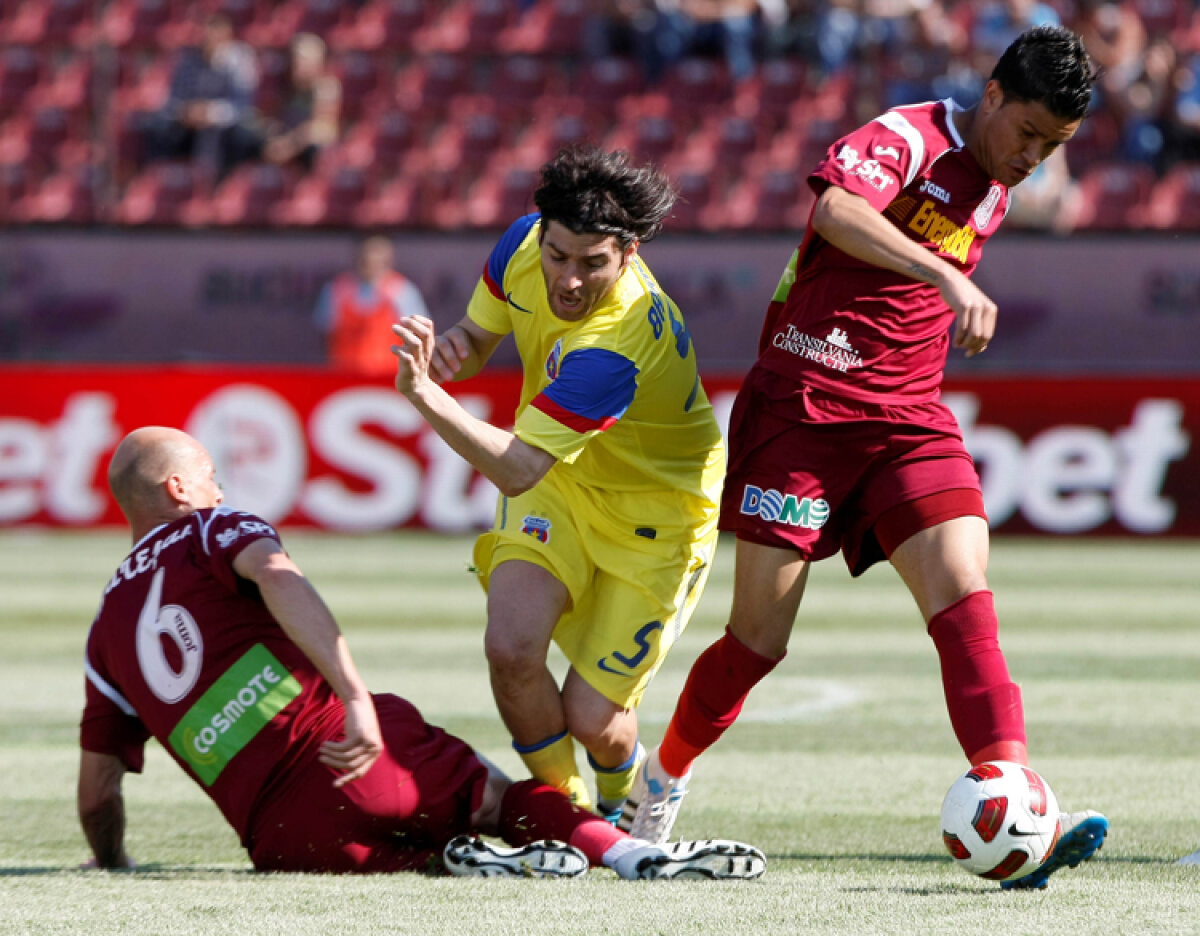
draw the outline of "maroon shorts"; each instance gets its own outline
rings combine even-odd
[[[719,527],[748,541],[797,551],[803,557],[814,562],[841,551],[852,574],[857,575],[886,557],[874,533],[875,522],[891,508],[938,493],[963,489],[980,492],[979,478],[951,411],[939,402],[894,407],[862,403],[802,387],[760,369],[752,370],[735,401],[729,427],[729,463],[724,489]],[[963,512],[982,514],[982,496],[963,499],[981,506]]]
[[[271,793],[252,821],[248,849],[257,870],[331,872],[388,872],[406,870],[441,870],[441,850],[451,837],[471,830],[470,815],[481,806],[488,770],[465,742],[425,722],[416,708],[398,696],[374,695],[385,751],[364,777],[336,789],[332,784],[338,773],[314,760],[293,773]]]

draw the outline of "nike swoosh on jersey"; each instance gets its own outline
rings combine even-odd
[[[527,314],[532,314],[532,310],[527,309],[516,302],[513,298],[511,291],[506,294],[506,299],[508,303],[517,309]]]

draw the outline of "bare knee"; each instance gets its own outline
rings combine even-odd
[[[472,830],[483,834],[496,835],[499,829],[501,805],[504,793],[512,783],[505,775],[489,770],[481,804],[471,815]]]

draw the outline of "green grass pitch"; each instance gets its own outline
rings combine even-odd
[[[682,837],[731,837],[757,844],[768,856],[767,875],[752,883],[628,883],[601,869],[578,881],[463,881],[406,875],[368,878],[254,874],[234,836],[199,789],[152,743],[145,775],[126,779],[129,851],[142,865],[133,875],[79,871],[87,851],[74,814],[77,726],[83,694],[82,644],[102,588],[128,546],[117,533],[8,532],[0,537],[0,934],[356,934],[777,934],[1200,933],[1200,866],[1178,866],[1176,859],[1200,847],[1200,542],[998,539],[990,571],[1009,665],[1024,692],[1032,761],[1068,809],[1097,808],[1113,821],[1109,842],[1092,863],[1056,876],[1047,891],[1007,893],[954,867],[941,846],[938,816],[942,795],[965,765],[945,716],[936,657],[911,600],[886,566],[853,583],[834,559],[815,568],[786,660],[752,696],[740,721],[701,762],[676,830]],[[413,699],[429,719],[462,736],[516,777],[523,772],[493,709],[482,650],[483,597],[468,571],[470,540],[411,534],[354,538],[285,532],[288,547],[334,608],[369,685]],[[644,741],[658,741],[691,661],[723,628],[730,599],[733,543],[725,541],[697,616],[650,689],[642,708]]]

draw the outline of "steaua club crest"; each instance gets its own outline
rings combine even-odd
[[[547,358],[545,364],[545,369],[547,376],[551,381],[555,380],[558,374],[562,353],[562,343],[560,338],[555,344]]]
[[[524,516],[521,532],[537,539],[543,544],[547,544],[550,537],[551,521],[546,518],[534,516]]]

